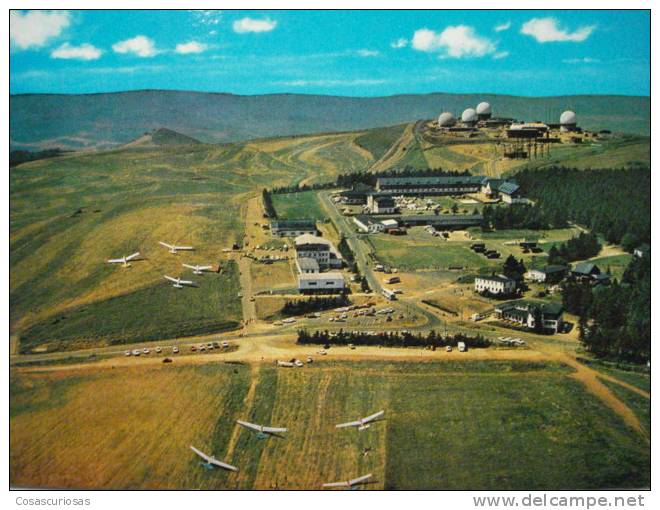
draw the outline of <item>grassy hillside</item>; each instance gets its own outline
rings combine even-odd
[[[26,345],[33,346],[53,340],[51,346],[64,347],[63,342],[97,341],[102,344],[110,340],[124,341],[155,335],[140,303],[155,302],[167,307],[171,294],[163,285],[163,274],[182,275],[182,262],[225,265],[222,249],[242,239],[244,226],[243,209],[246,196],[257,195],[262,188],[299,182],[313,183],[333,179],[337,174],[367,168],[374,158],[353,142],[358,133],[265,140],[219,146],[176,142],[188,140],[172,132],[160,132],[167,139],[165,145],[140,144],[104,152],[73,153],[54,158],[25,163],[10,170],[10,310],[12,331],[23,337]],[[238,320],[230,302],[217,302],[211,289],[184,289],[182,296],[209,298],[208,303],[217,303],[214,328]],[[92,333],[93,314],[117,313],[123,308],[136,322],[124,332],[120,323],[109,322]],[[156,329],[165,336],[180,324],[192,324],[201,318],[191,306],[172,309],[179,315]],[[144,260],[136,261],[130,269],[107,265],[105,259],[124,256],[139,250]],[[169,254],[157,241],[191,244],[197,249],[191,253]],[[227,300],[238,300],[234,291],[227,293]],[[208,324],[208,312],[200,322]],[[53,324],[62,314],[67,319]]]
[[[25,353],[38,346],[45,346],[50,350],[77,349],[90,345],[113,345],[181,336],[190,336],[236,328],[242,319],[240,302],[235,298],[240,291],[237,268],[235,261],[229,261],[223,269],[222,274],[208,273],[201,275],[186,274],[184,279],[195,281],[195,286],[177,289],[163,278],[161,282],[133,292],[68,309],[32,326],[21,335],[21,348]],[[107,271],[125,271],[118,267]]]
[[[10,483],[23,486],[122,489],[319,489],[322,483],[373,472],[373,481],[364,489],[542,489],[547,490],[643,487],[649,485],[649,447],[642,437],[632,432],[615,413],[572,378],[568,368],[553,364],[514,362],[462,362],[416,363],[319,361],[300,370],[279,370],[269,365],[211,364],[179,367],[177,358],[172,365],[61,372],[12,373],[10,393]],[[258,439],[254,433],[235,425],[236,418],[290,428],[283,438]],[[238,473],[205,469],[187,446],[191,444],[241,468]],[[385,417],[365,431],[335,429],[335,424],[385,408]]]
[[[557,121],[561,111],[569,108],[576,111],[580,125],[588,129],[605,129],[646,135],[650,134],[650,98],[630,96],[571,96],[535,98],[487,94],[446,94],[442,93],[365,98],[287,94],[240,96],[229,94],[176,91],[143,90],[117,93],[78,95],[29,94],[10,96],[10,149],[110,147],[130,142],[144,133],[164,126],[205,142],[226,142],[264,137],[356,130],[385,126],[436,117],[444,109],[458,114],[467,107],[473,107],[482,100],[490,102],[496,115],[532,120]]]

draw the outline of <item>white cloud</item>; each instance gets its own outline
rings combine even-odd
[[[581,27],[572,32],[560,27],[557,19],[549,17],[547,18],[534,18],[524,23],[521,29],[521,33],[535,38],[537,42],[541,43],[552,42],[580,42],[584,41],[592,34],[596,27],[593,25]]]
[[[380,55],[380,52],[375,50],[364,49],[360,49],[356,51],[357,55],[363,57],[376,57]]]
[[[510,55],[509,51],[501,51],[493,54],[492,58],[495,60],[498,60],[506,58]]]
[[[496,25],[493,29],[496,33],[497,32],[505,31],[511,28],[511,21],[507,21],[507,22],[500,24]]]
[[[138,36],[115,43],[112,48],[116,53],[125,54],[133,54],[142,57],[153,57],[158,53],[153,40],[143,35],[138,35]]]
[[[570,64],[591,63],[598,63],[602,61],[599,59],[588,57],[584,57],[582,58],[576,58],[566,59],[562,60],[562,63]]]
[[[391,43],[390,46],[391,47],[395,49],[405,48],[408,44],[408,40],[404,38],[400,38]]]
[[[205,51],[208,47],[206,44],[195,41],[190,41],[186,43],[180,43],[176,45],[175,52],[181,54],[192,54],[201,53]]]
[[[266,18],[260,20],[246,17],[236,21],[235,20],[232,26],[235,33],[251,33],[268,32],[272,30],[277,26],[277,22]]]
[[[193,24],[196,26],[213,26],[217,25],[221,22],[222,16],[222,11],[216,10],[198,10],[192,11],[193,17]]]
[[[412,47],[417,50],[428,52],[443,51],[445,57],[459,58],[468,57],[481,57],[495,52],[496,48],[495,44],[487,38],[478,36],[475,32],[473,27],[462,25],[456,26],[449,26],[439,33],[433,31],[425,28],[415,31],[412,40]]]
[[[69,59],[89,61],[90,60],[96,60],[100,58],[103,52],[102,50],[88,43],[84,43],[78,46],[73,46],[66,42],[51,52],[51,58],[58,59]]]
[[[10,11],[10,39],[12,44],[21,49],[35,48],[44,46],[49,40],[60,35],[62,31],[70,25],[70,14],[66,11],[44,11],[34,10],[23,13],[19,11]]]

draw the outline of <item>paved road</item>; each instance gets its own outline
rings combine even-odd
[[[374,274],[370,266],[369,259],[364,250],[362,244],[363,242],[350,224],[348,219],[339,212],[330,198],[329,192],[323,192],[318,193],[323,205],[331,219],[339,231],[346,239],[349,246],[354,254],[357,265],[360,272],[367,280],[371,289],[375,292],[380,294],[382,290],[382,286]]]

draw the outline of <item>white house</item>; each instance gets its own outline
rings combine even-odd
[[[398,223],[395,219],[387,219],[380,222],[384,227],[386,229],[394,228],[398,228],[399,224]]]
[[[536,323],[537,319],[541,321],[538,326],[542,329],[556,333],[562,329],[563,321],[563,306],[559,303],[548,303],[536,301],[520,300],[499,304],[494,307],[495,316],[529,329],[536,329],[537,325]]]
[[[314,235],[305,234],[295,238],[294,242],[298,259],[305,258],[311,258],[316,260],[320,268],[337,268],[342,267],[343,263],[341,256],[330,241]]]
[[[311,274],[307,273],[298,275],[298,288],[301,293],[336,293],[345,290],[346,286],[345,281],[342,274],[338,272],[330,272],[326,273],[321,273]]]
[[[529,280],[540,283],[556,283],[562,280],[568,273],[568,267],[557,265],[552,265],[542,268],[529,270],[526,275]]]
[[[475,277],[474,286],[475,291],[480,293],[486,291],[490,292],[492,294],[508,295],[516,291],[516,281],[503,275],[498,275],[496,276],[479,276]]]

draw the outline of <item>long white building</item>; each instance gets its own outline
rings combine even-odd
[[[516,281],[503,275],[498,275],[496,276],[479,276],[475,277],[474,286],[475,291],[480,293],[487,291],[493,294],[505,295],[512,294],[516,289]]]
[[[325,273],[304,273],[299,275],[298,280],[298,288],[301,293],[336,293],[344,291],[346,288],[346,284],[343,275],[338,272],[329,272]]]

